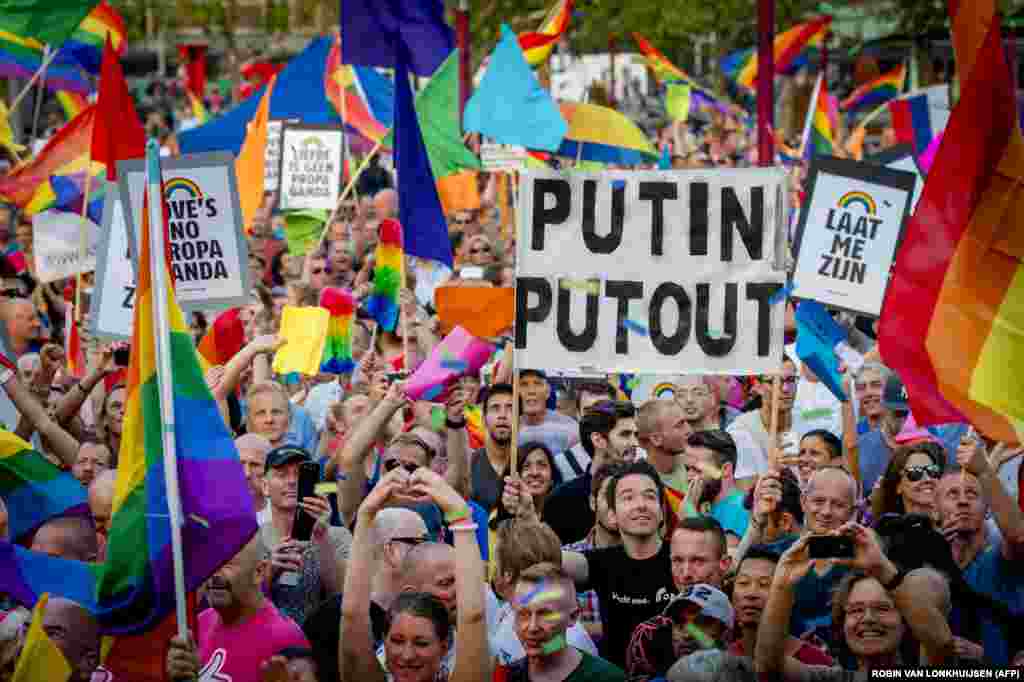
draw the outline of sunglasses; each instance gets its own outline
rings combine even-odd
[[[314,275],[327,274],[331,274],[331,268],[314,268],[311,274]]]
[[[912,482],[919,482],[926,474],[930,479],[937,480],[941,477],[942,471],[936,464],[922,466],[911,466],[904,469],[904,474],[907,479]]]
[[[474,223],[474,220],[471,218],[459,219],[461,218],[456,218],[452,220],[452,224],[457,225],[469,225]]]
[[[479,248],[470,249],[470,254],[473,255],[481,253],[491,253],[491,247],[481,247]]]
[[[391,542],[409,545],[412,547],[416,547],[428,542],[428,539],[423,537],[397,537],[391,539]]]
[[[410,474],[414,473],[419,467],[414,464],[403,464],[399,459],[389,459],[382,464],[386,472],[390,472],[400,467],[404,468]]]

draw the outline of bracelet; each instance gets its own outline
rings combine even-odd
[[[453,532],[468,531],[474,531],[474,532],[478,529],[478,525],[475,523],[468,524],[462,524],[454,526],[450,526],[450,530]]]
[[[471,520],[471,514],[469,506],[467,505],[458,510],[457,510],[445,515],[444,519],[446,523],[450,525],[461,520]]]
[[[450,429],[459,430],[465,428],[466,424],[466,420],[456,421],[452,421],[446,417],[445,422],[445,426]]]

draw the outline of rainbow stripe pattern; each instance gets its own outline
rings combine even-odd
[[[865,192],[856,190],[845,193],[837,202],[838,207],[845,209],[851,209],[855,206],[860,206],[862,210],[871,215],[875,215],[877,211],[877,204],[871,195]]]
[[[127,46],[125,22],[119,13],[106,0],[102,0],[85,18],[68,39],[61,45],[59,59],[76,62],[90,74],[99,75],[105,41],[109,35],[114,51],[120,56]]]
[[[160,350],[170,356],[173,404],[165,409],[173,410],[177,439],[176,453],[183,523],[186,591],[194,591],[247,543],[257,530],[256,517],[234,443],[205,381],[185,317],[171,290],[161,301],[154,294],[150,258],[149,202],[155,199],[159,166],[158,149],[153,141],[147,148],[148,185],[143,207],[132,346],[122,440],[105,563],[92,564],[49,557],[0,542],[0,583],[18,603],[33,604],[44,591],[76,600],[95,614],[106,633],[117,635],[144,632],[173,612],[175,603],[167,485],[164,477],[163,414],[157,376],[155,305],[164,305],[170,331]]]
[[[897,97],[903,89],[906,75],[906,68],[901,65],[895,69],[859,87],[839,104],[841,109],[852,114],[858,111],[866,109],[870,110]]]
[[[797,25],[775,37],[774,48],[775,74],[785,74],[807,62],[812,49],[819,49],[830,28],[832,17],[825,15]],[[758,59],[756,49],[745,49],[729,55],[722,60],[721,65],[724,72],[742,88],[753,91],[758,71]]]
[[[44,45],[33,38],[25,38],[0,28],[0,77],[11,78],[29,79],[42,67]],[[93,89],[87,74],[76,61],[67,59],[62,55],[57,55],[48,64],[44,86],[51,91],[59,91],[64,90],[84,95],[90,93]]]
[[[675,81],[694,83],[687,73],[668,60],[665,56],[639,33],[634,32],[633,36],[641,53],[645,58],[648,66],[653,72],[659,84]]]
[[[56,92],[55,95],[64,112],[66,120],[69,122],[85,110],[89,105],[87,98],[81,94],[69,91],[62,90]]]
[[[376,249],[374,275],[374,289],[366,304],[367,310],[385,332],[394,332],[398,323],[399,311],[399,293],[404,283],[405,276],[402,225],[397,221],[388,218],[380,223],[378,245]]]
[[[350,291],[341,288],[327,287],[322,290],[320,298],[320,307],[325,308],[330,314],[325,348],[321,368],[323,373],[344,374],[351,373],[355,368],[352,350],[352,329],[354,321],[355,301]]]
[[[326,60],[324,78],[325,93],[338,114],[342,117],[346,126],[374,143],[380,142],[387,136],[389,125],[377,118],[363,93],[356,67],[342,63],[342,52],[340,36],[337,36]]]
[[[811,103],[814,108],[809,133],[804,152],[805,158],[812,158],[816,156],[829,155],[833,153],[834,138],[831,114],[829,110],[829,97],[823,80],[816,101]]]
[[[534,67],[538,66],[546,61],[550,56],[555,46],[567,29],[572,16],[573,6],[573,0],[558,0],[551,9],[537,32],[527,32],[518,36],[519,43],[529,64]]]

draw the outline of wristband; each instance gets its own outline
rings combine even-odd
[[[467,524],[461,524],[454,526],[450,526],[450,530],[453,532],[468,531],[474,531],[474,532],[478,529],[478,525],[474,523]]]
[[[450,525],[461,520],[471,520],[471,516],[470,509],[467,505],[458,510],[453,511],[445,515],[444,519],[446,523]]]
[[[445,426],[450,429],[460,430],[466,427],[466,420],[456,421],[452,421],[446,417],[445,422]]]

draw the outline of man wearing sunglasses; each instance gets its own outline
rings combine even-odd
[[[772,452],[780,447],[780,443],[772,443],[769,434],[772,417],[774,377],[765,374],[756,379],[753,390],[761,401],[760,407],[739,415],[726,430],[736,443],[738,458],[735,474],[739,486],[744,490],[749,490],[758,476],[767,472],[772,458]],[[785,357],[781,366],[780,387],[776,415],[779,435],[791,430],[793,426],[793,408],[799,377],[796,365],[791,358]]]

